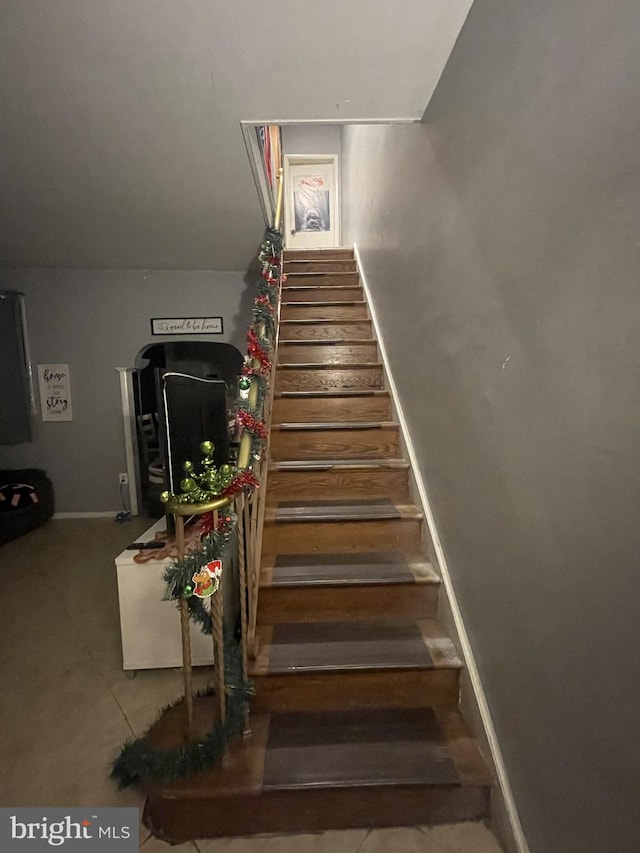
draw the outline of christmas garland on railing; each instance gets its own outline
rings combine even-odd
[[[174,749],[162,749],[154,747],[145,737],[129,740],[123,746],[120,754],[112,766],[111,775],[123,788],[132,785],[137,785],[150,781],[168,782],[197,773],[214,765],[222,759],[228,745],[244,731],[247,703],[252,691],[251,683],[243,679],[240,647],[230,632],[225,632],[224,647],[226,698],[226,715],[224,723],[217,720],[203,739],[195,740]],[[182,702],[182,698],[161,710],[160,717]],[[212,690],[195,694],[199,696],[211,695]]]
[[[178,601],[182,598],[186,599],[191,620],[198,625],[204,634],[211,635],[212,631],[211,613],[203,602],[218,590],[220,573],[223,569],[223,560],[227,558],[231,540],[237,525],[237,516],[233,513],[225,513],[218,521],[217,529],[210,529],[206,532],[199,548],[189,552],[184,558],[172,561],[163,571],[163,580],[166,586],[164,600],[173,600]],[[209,589],[199,589],[197,578],[203,578],[207,574],[212,578]]]
[[[259,328],[256,324],[252,324],[247,332],[248,352],[253,362],[257,361],[258,365],[253,364],[253,369],[261,375],[268,376],[271,370],[271,352],[272,348],[270,340],[259,332]]]
[[[283,241],[281,233],[272,227],[266,229],[265,235],[258,258],[262,262],[270,260],[279,260],[282,253],[283,245]]]

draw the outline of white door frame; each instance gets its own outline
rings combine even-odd
[[[307,154],[301,155],[283,154],[284,166],[284,191],[285,197],[283,234],[285,247],[290,244],[291,230],[291,220],[292,212],[290,208],[290,170],[292,166],[305,165],[331,165],[333,170],[333,184],[334,190],[333,194],[332,215],[335,224],[336,246],[341,246],[341,223],[339,158],[338,154]]]

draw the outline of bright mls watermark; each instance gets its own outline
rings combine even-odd
[[[27,853],[55,849],[82,852],[95,850],[99,853],[136,853],[138,849],[139,819],[138,808],[126,808],[62,809],[58,808],[0,808],[0,851],[23,851]]]

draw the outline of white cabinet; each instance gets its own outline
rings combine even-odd
[[[172,559],[151,559],[143,563],[135,563],[134,558],[138,551],[124,550],[115,560],[117,575],[123,657],[123,669],[128,670],[170,667],[178,667],[182,665],[180,617],[176,602],[162,600],[165,590],[162,576],[164,568]],[[212,637],[203,634],[196,625],[191,624],[192,664],[197,665],[211,664],[213,660]],[[154,540],[156,531],[164,529],[166,520],[161,519],[136,541]]]

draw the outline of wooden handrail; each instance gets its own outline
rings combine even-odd
[[[276,231],[280,231],[280,222],[282,214],[284,180],[283,181],[284,171],[280,166],[276,179],[278,183],[277,200],[273,226]]]

